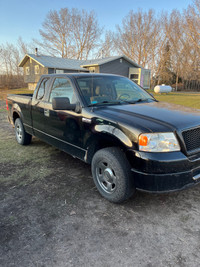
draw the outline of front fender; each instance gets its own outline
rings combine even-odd
[[[100,133],[104,133],[105,135],[105,133],[115,137],[123,144],[128,148],[131,148],[132,146],[132,142],[125,134],[122,130],[114,126],[110,125],[96,125],[94,128],[95,132]]]
[[[135,148],[134,142],[117,126],[119,125],[103,124],[97,124],[92,126],[92,131],[88,136],[88,131],[85,137],[85,145],[84,145],[87,151],[86,155],[85,156],[85,161],[89,163],[91,162],[92,158],[96,151],[102,148],[113,146],[119,147],[125,151],[125,152],[131,149]]]

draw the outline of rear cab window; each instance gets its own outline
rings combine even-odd
[[[43,100],[44,97],[46,92],[49,85],[50,79],[48,78],[43,78],[39,86],[37,91],[35,99],[36,98],[38,100]]]

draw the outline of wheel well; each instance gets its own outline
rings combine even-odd
[[[91,163],[93,157],[96,152],[101,149],[109,147],[117,147],[121,148],[124,152],[126,155],[126,150],[127,150],[125,146],[121,141],[114,137],[104,136],[103,138],[102,136],[94,139],[93,142],[90,143],[87,154],[87,159],[85,160],[89,163]]]
[[[15,124],[15,120],[18,118],[20,118],[19,114],[16,112],[14,112],[13,115],[13,121]]]

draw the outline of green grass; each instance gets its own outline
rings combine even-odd
[[[8,186],[13,184],[17,184],[19,186],[24,186],[31,183],[35,181],[41,180],[48,176],[52,174],[53,170],[49,165],[49,161],[53,155],[59,154],[59,151],[53,147],[46,144],[35,138],[30,146],[20,146],[16,141],[11,131],[9,132],[4,130],[0,132],[0,166],[2,166],[2,171],[0,174],[0,186]]]
[[[188,107],[194,108],[196,109],[200,109],[200,93],[196,93],[180,92],[170,92],[172,93],[164,94],[157,94],[153,93],[154,96],[158,101],[171,103],[181,105]]]

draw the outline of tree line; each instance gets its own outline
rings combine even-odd
[[[151,78],[152,86],[163,83],[173,85],[176,89],[183,88],[189,90],[200,90],[200,0],[195,0],[183,11],[173,10],[169,13],[162,12],[158,16],[152,8],[146,12],[142,10],[135,11],[131,10],[123,19],[120,25],[116,25],[115,31],[105,31],[100,26],[94,11],[88,12],[85,10],[62,8],[58,11],[50,11],[47,15],[39,31],[41,36],[40,40],[33,39],[31,44],[25,43],[20,36],[17,45],[7,43],[0,45],[0,62],[1,66],[0,85],[5,84],[9,85],[14,80],[17,87],[22,81],[22,71],[18,66],[20,61],[26,53],[33,53],[35,47],[38,47],[41,54],[63,57],[64,58],[83,59],[105,57],[124,54],[131,59],[143,67],[151,69]]]

